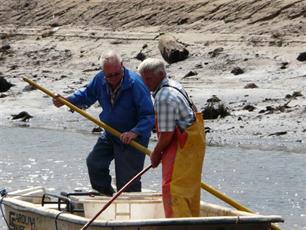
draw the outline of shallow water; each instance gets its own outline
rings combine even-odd
[[[285,223],[280,225],[283,230],[306,229],[306,154],[296,154],[278,151],[264,151],[235,148],[213,147],[208,147],[206,153],[203,177],[203,181],[214,187],[253,210],[265,214],[280,215],[285,219]],[[85,158],[97,139],[96,135],[51,130],[10,127],[0,127],[0,187],[12,191],[30,186],[41,185],[56,191],[71,191],[76,188],[89,188]],[[149,171],[143,178],[143,187],[160,191],[160,168]],[[221,204],[225,204],[202,190],[202,200]],[[3,219],[0,218],[0,229],[6,229]],[[113,164],[110,172],[114,175]]]

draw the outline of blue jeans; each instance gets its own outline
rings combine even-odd
[[[92,188],[98,191],[102,191],[110,189],[111,184],[111,177],[109,173],[109,168],[110,164],[113,159],[115,160],[115,167],[116,181],[117,191],[121,188],[131,179],[139,172],[143,169],[144,166],[145,154],[142,153],[130,146],[122,143],[118,140],[114,140],[110,137],[104,132],[99,138],[93,149],[88,156],[86,160],[91,184]],[[141,192],[141,183],[140,178],[131,184],[129,188],[127,188],[126,192]],[[147,147],[149,139],[145,145]]]

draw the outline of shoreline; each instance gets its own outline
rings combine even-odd
[[[249,140],[239,139],[235,142],[229,143],[221,143],[210,141],[213,139],[206,133],[206,147],[234,148],[250,150],[259,150],[264,152],[267,151],[274,151],[293,154],[305,154],[306,144],[304,143],[293,143],[289,140],[282,141],[278,140],[271,140],[267,141],[257,140]],[[59,132],[74,133],[78,133],[83,135],[94,136],[98,137],[101,134],[97,133],[94,133],[88,130],[82,129],[68,129],[63,127],[62,129],[49,127],[32,127],[28,124],[20,123],[13,124],[6,124],[8,125],[0,124],[0,131],[1,127],[8,128],[19,128],[38,129],[42,130]],[[151,144],[156,142],[157,138],[155,134],[152,134],[150,141]]]

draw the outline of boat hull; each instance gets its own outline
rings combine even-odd
[[[88,229],[97,230],[119,230],[138,229],[145,230],[168,229],[179,230],[188,229],[199,230],[197,229],[214,230],[269,230],[271,226],[271,222],[278,222],[282,219],[278,216],[223,216],[221,217],[210,217],[161,219],[160,219],[117,221],[103,221],[99,220],[94,222]],[[37,207],[35,208],[27,206],[26,202],[21,201],[21,202],[7,200],[4,201],[5,207],[5,216],[10,227],[10,229],[37,230],[55,230],[59,229],[64,230],[79,230],[89,219],[66,213],[55,210],[45,210],[47,209]]]
[[[198,230],[202,229],[209,230],[267,230],[271,229],[271,223],[278,222],[284,222],[280,216],[270,216],[250,214],[229,209],[224,207],[206,203],[201,203],[201,213],[202,217],[192,218],[162,218],[148,219],[110,220],[97,219],[92,223],[88,229],[95,230],[157,230],[173,230]],[[90,219],[90,217],[84,217],[84,212],[80,212],[70,213],[59,208],[53,204],[42,205],[40,201],[42,196],[36,196],[36,201],[27,200],[27,196],[13,197],[9,197],[2,198],[2,206],[4,206],[4,215],[7,223],[10,229],[19,230],[80,230]],[[96,198],[99,203],[101,198]]]

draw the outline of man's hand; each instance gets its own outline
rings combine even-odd
[[[153,151],[150,156],[151,162],[153,168],[157,167],[161,161],[162,157],[162,155],[172,140],[174,135],[174,131],[172,132],[161,132],[157,143]]]
[[[125,132],[120,135],[120,140],[125,144],[130,144],[131,141],[137,138],[138,134],[135,133],[131,131],[127,132]]]
[[[52,102],[53,100],[53,104],[57,107],[60,107],[64,105],[59,99],[61,96],[57,94],[54,98],[53,96]],[[65,98],[66,100],[68,99],[66,98]]]
[[[160,164],[162,158],[162,154],[161,152],[153,151],[150,156],[151,162],[152,167],[155,168]]]

